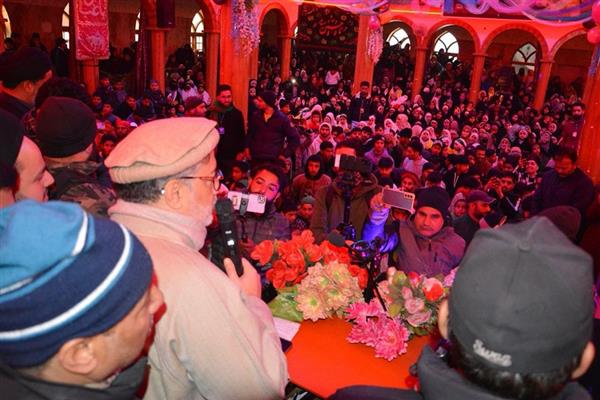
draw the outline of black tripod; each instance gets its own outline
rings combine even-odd
[[[375,238],[372,242],[364,241],[358,241],[351,245],[350,248],[352,256],[362,265],[366,267],[368,274],[368,282],[363,294],[366,302],[370,302],[375,297],[377,297],[384,311],[388,311],[377,285],[376,279],[379,273],[382,256],[381,249],[383,242],[381,238]]]

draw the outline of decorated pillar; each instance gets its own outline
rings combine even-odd
[[[94,93],[97,88],[99,80],[99,65],[97,60],[87,60],[79,62],[81,78],[89,94]]]
[[[165,49],[166,35],[169,29],[153,27],[147,27],[145,30],[149,32],[150,46],[150,78],[157,81],[161,90],[164,94],[165,88]]]
[[[412,90],[412,96],[413,98],[420,93],[422,86],[424,77],[425,69],[426,57],[428,48],[422,45],[418,45],[415,50],[416,50],[415,66],[413,79]]]
[[[231,85],[234,104],[243,114],[246,121],[248,116],[248,89],[250,73],[250,54],[258,47],[259,37],[258,17],[256,13],[256,6],[252,9],[247,8],[250,4],[240,0],[232,0],[224,3],[221,7],[220,15],[221,21],[221,35],[220,58],[221,62],[220,69],[220,83]]]
[[[218,80],[219,47],[220,33],[217,31],[204,31],[205,39],[206,58],[205,87],[211,97],[215,99]]]
[[[73,0],[71,4],[73,6],[72,11],[73,22],[75,33],[75,43],[76,59],[80,62],[82,78],[87,87],[88,92],[92,93],[95,91],[99,77],[98,60],[109,58],[109,36],[108,13],[108,0]]]
[[[600,74],[597,73],[600,66],[600,45],[596,45],[588,73],[586,88],[586,96],[584,96],[584,102],[586,105],[585,118],[585,122],[582,133],[579,150],[579,165],[582,170],[590,176],[595,183],[600,183]]]
[[[356,57],[355,69],[352,92],[357,93],[360,88],[360,81],[366,81],[372,83],[374,68],[374,63],[367,53],[368,45],[370,16],[361,15],[359,18],[359,26],[357,42]]]
[[[259,49],[258,47],[254,49],[253,49],[251,53],[250,52],[249,69],[249,79],[258,79],[259,59]]]
[[[282,35],[278,37],[279,41],[280,51],[281,56],[280,60],[281,68],[280,72],[282,80],[284,82],[290,78],[291,49],[292,45],[292,37],[288,35]]]
[[[471,80],[471,84],[469,92],[469,101],[473,102],[476,105],[478,101],[481,84],[483,73],[486,55],[477,53],[474,55],[472,76]]]
[[[542,109],[545,99],[548,85],[552,68],[553,60],[540,60],[540,67],[536,87],[533,105],[534,108],[539,111]]]

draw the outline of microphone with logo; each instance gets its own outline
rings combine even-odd
[[[235,217],[233,205],[230,199],[226,198],[221,199],[218,199],[215,206],[222,240],[224,245],[224,256],[230,258],[234,265],[238,276],[242,276],[244,272],[238,248],[238,240]]]

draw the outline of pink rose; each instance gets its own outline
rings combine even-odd
[[[406,287],[402,287],[401,292],[402,297],[404,300],[408,300],[412,298],[413,296],[412,290],[408,287],[404,286]]]
[[[424,305],[425,305],[423,300],[419,298],[411,298],[405,301],[405,307],[407,311],[411,314],[415,314],[420,312],[424,307]]]
[[[427,323],[430,319],[432,314],[431,310],[427,310],[427,311],[410,315],[408,316],[407,321],[409,324],[415,327],[418,327],[423,324]]]

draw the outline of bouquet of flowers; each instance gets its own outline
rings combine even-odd
[[[314,321],[331,317],[335,314],[340,317],[343,317],[343,312],[349,304],[363,300],[362,291],[359,286],[358,280],[352,276],[347,267],[337,261],[333,261],[325,266],[319,263],[310,268],[308,275],[299,285],[296,300],[298,304],[297,308],[303,313],[305,319],[310,319]]]
[[[307,230],[295,235],[288,241],[262,241],[252,252],[251,257],[262,265],[272,265],[266,273],[266,277],[278,291],[278,296],[268,305],[275,316],[295,321],[309,318],[314,320],[338,313],[356,299],[355,292],[366,287],[368,276],[366,269],[351,264],[351,258],[347,248],[335,246],[326,240],[317,246],[311,231]]]
[[[376,357],[384,358],[389,361],[406,352],[408,341],[412,335],[421,336],[428,334],[436,327],[438,309],[441,302],[447,295],[454,279],[456,268],[443,278],[428,277],[411,272],[407,274],[398,270],[388,281],[380,283],[380,289],[387,304],[387,312],[376,298],[369,303],[355,303],[346,309],[346,319],[354,324],[347,340],[352,343],[362,343],[375,348]]]

